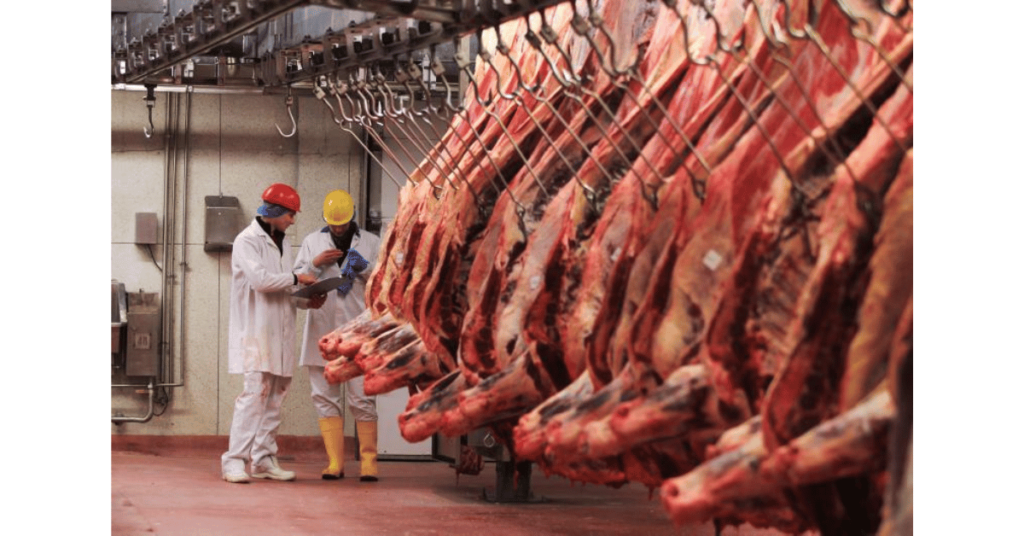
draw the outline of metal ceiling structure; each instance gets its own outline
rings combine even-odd
[[[190,3],[184,0],[112,0],[112,83],[115,89],[129,85],[164,86],[246,86],[253,88],[315,87],[314,79],[362,68],[371,68],[391,80],[409,64],[441,75],[458,77],[459,68],[472,60],[475,50],[459,40],[473,37],[482,30],[566,0],[200,0]]]

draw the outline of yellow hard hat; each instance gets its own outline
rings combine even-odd
[[[343,225],[348,223],[352,218],[354,214],[354,203],[352,197],[345,190],[336,190],[327,194],[324,200],[323,211],[323,216],[326,222],[330,225]]]

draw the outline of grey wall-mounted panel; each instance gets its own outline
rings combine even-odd
[[[204,250],[208,252],[231,251],[234,239],[240,231],[240,225],[242,217],[240,203],[236,197],[224,196],[205,196],[206,212]]]

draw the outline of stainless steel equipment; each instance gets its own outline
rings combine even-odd
[[[111,289],[112,307],[111,340],[112,342],[112,368],[117,369],[124,367],[124,353],[126,330],[126,326],[128,321],[127,312],[127,299],[124,284],[112,279]]]
[[[160,354],[159,347],[161,339],[160,334],[161,325],[160,320],[159,297],[157,293],[149,293],[141,292],[127,294],[127,324],[125,362],[125,373],[129,376],[155,377],[159,375],[159,361]]]
[[[241,209],[239,201],[236,197],[226,196],[206,196],[205,233],[204,251],[211,252],[221,251],[230,252],[235,238],[240,230],[241,214]]]
[[[119,425],[127,422],[146,423],[155,415],[154,407],[157,397],[156,386],[161,370],[161,319],[159,293],[127,293],[123,283],[112,279],[111,291],[112,301],[112,368],[113,388],[129,388],[148,395],[148,411],[144,416],[128,417],[117,411],[112,417],[112,423]],[[144,383],[118,383],[118,377],[123,381],[125,377],[148,378]],[[160,399],[160,404],[166,408],[168,398],[164,394]]]

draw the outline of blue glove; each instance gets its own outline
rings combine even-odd
[[[353,281],[354,280],[346,278],[341,285],[337,286],[337,291],[342,297],[347,296],[352,287]]]
[[[342,270],[342,276],[353,277],[355,274],[363,272],[368,266],[368,261],[361,256],[355,249],[350,249],[347,254],[346,265]]]
[[[345,297],[350,292],[356,275],[366,270],[368,263],[355,249],[350,249],[347,254],[345,266],[341,269],[341,275],[344,280],[342,284],[337,287],[338,293]]]

